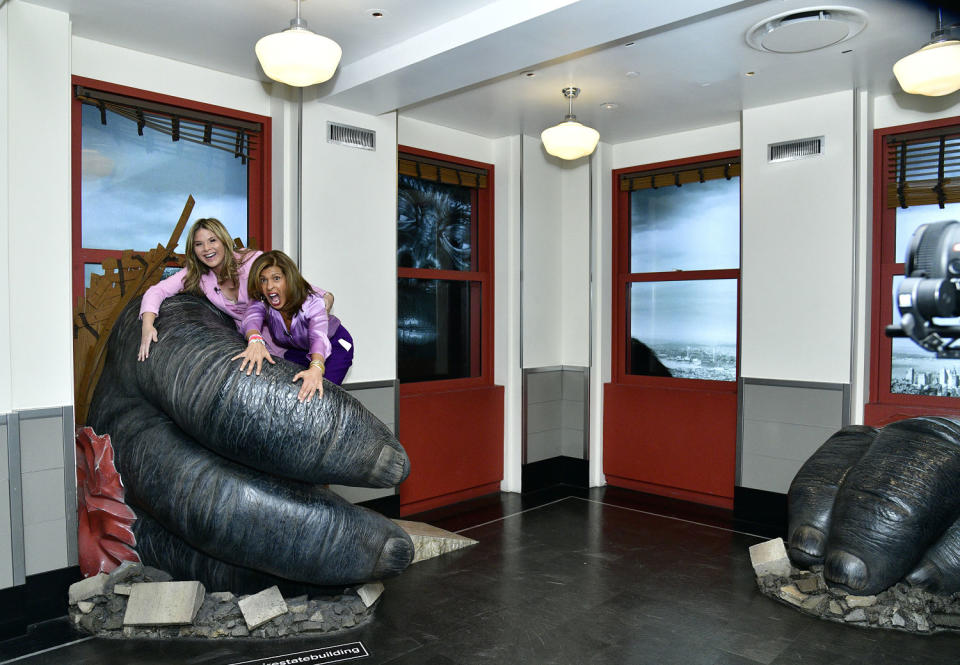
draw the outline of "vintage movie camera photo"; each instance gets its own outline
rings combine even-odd
[[[944,320],[960,317],[960,222],[952,220],[920,225],[914,232],[908,246],[905,262],[905,277],[895,289],[895,302],[900,314],[900,325],[886,326],[887,337],[908,337],[925,350],[935,353],[938,358],[960,358],[960,347],[955,345],[960,336],[960,324]]]

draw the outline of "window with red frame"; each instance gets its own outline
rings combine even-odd
[[[269,118],[77,77],[73,81],[73,277],[75,298],[81,297],[93,273],[103,273],[101,262],[120,257],[123,249],[144,251],[166,244],[190,194],[197,200],[191,218],[212,217],[220,219],[235,238],[247,246],[269,249]],[[184,236],[176,252],[183,253]]]
[[[398,376],[401,383],[443,382],[492,383],[492,166],[411,148],[401,148],[398,165]]]
[[[736,381],[740,258],[740,168],[738,152],[614,171],[616,205],[615,244],[615,381],[650,381],[633,377],[664,377],[726,382]]]
[[[904,263],[911,236],[917,228],[926,223],[960,219],[960,117],[946,120],[875,130],[875,160],[873,312],[873,344],[871,401],[875,403],[960,408],[960,360],[941,359],[920,347],[908,338],[888,338],[884,331],[888,324],[901,324],[894,294],[904,276]],[[937,319],[936,323],[960,326],[960,319]]]

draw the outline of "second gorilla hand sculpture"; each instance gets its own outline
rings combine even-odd
[[[246,376],[230,358],[244,348],[232,321],[203,300],[185,294],[167,300],[156,323],[160,339],[146,362],[136,362],[139,341],[138,298],[123,311],[112,331],[105,366],[91,404],[88,422],[99,434],[110,434],[128,501],[139,516],[134,528],[143,562],[166,569],[179,579],[198,579],[209,589],[249,593],[274,584],[291,589],[341,586],[388,577],[402,572],[414,557],[412,541],[399,526],[377,513],[351,504],[323,486],[327,483],[372,487],[393,487],[409,475],[408,457],[390,430],[346,392],[327,382],[323,397],[303,404],[296,399],[295,367],[281,359],[265,368],[260,376]]]
[[[899,421],[878,429],[862,426],[848,426],[832,436],[811,456],[796,475],[789,490],[789,556],[801,568],[823,563],[826,580],[859,595],[877,594],[902,580],[935,593],[948,594],[960,591],[960,423],[943,417],[923,417]]]

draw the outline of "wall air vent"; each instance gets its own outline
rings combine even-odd
[[[376,149],[376,131],[332,122],[327,121],[327,142],[372,151]]]
[[[804,139],[768,144],[768,162],[772,163],[788,161],[818,156],[822,153],[824,141],[824,136]]]

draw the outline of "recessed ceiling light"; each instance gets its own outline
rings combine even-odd
[[[601,109],[607,110],[611,110],[619,107],[619,104],[614,102],[605,102],[600,105]]]
[[[708,87],[712,84],[709,82],[702,82],[700,85],[700,87]]]
[[[532,78],[536,76],[536,72],[534,71],[525,71],[524,73],[523,71],[523,76],[528,78]]]
[[[625,76],[631,78],[638,77],[639,73],[635,71],[629,71],[625,73]]]
[[[384,11],[380,9],[368,9],[366,12],[367,15],[375,19],[379,19],[384,17]]]
[[[745,76],[750,77],[756,76],[754,71],[749,71],[745,73]]]

